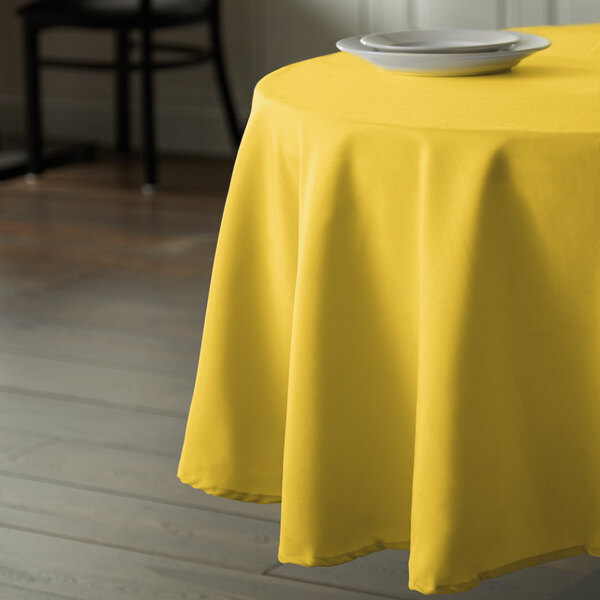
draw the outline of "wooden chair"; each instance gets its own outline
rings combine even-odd
[[[18,11],[23,20],[24,33],[27,148],[30,174],[39,175],[44,169],[40,80],[40,68],[44,66],[60,68],[78,68],[114,71],[116,76],[116,150],[127,155],[130,151],[129,74],[134,69],[141,70],[142,100],[142,152],[144,171],[143,192],[152,192],[157,180],[154,111],[154,87],[153,76],[155,70],[182,67],[213,60],[230,134],[235,145],[239,144],[241,133],[237,121],[224,65],[221,45],[218,0],[40,0],[24,4]],[[41,58],[39,48],[40,32],[53,27],[72,27],[114,30],[116,47],[114,60],[106,62]],[[206,23],[210,31],[210,42],[206,48],[202,48],[179,44],[157,44],[152,41],[153,29],[189,25],[194,23]],[[141,61],[133,62],[129,59],[130,35],[135,29],[141,32]],[[175,55],[172,59],[155,60],[154,53],[163,50]]]

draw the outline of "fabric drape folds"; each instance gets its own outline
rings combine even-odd
[[[544,561],[584,552],[600,555],[600,124],[600,25],[525,28],[552,40],[553,47],[527,59],[508,73],[464,78],[427,78],[382,71],[355,57],[337,53],[291,65],[264,77],[256,87],[250,120],[236,161],[217,247],[195,389],[178,474],[183,482],[230,499],[282,503],[279,560],[309,566],[338,564],[383,548],[410,548],[410,588],[425,593],[465,591],[484,579]]]

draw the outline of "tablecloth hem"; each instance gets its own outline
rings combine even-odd
[[[504,575],[526,568],[538,565],[543,563],[583,554],[589,554],[593,556],[600,557],[600,548],[597,548],[584,545],[579,545],[533,556],[509,563],[497,568],[479,573],[478,576],[467,582],[455,584],[443,585],[422,585],[413,581],[409,581],[409,589],[428,595],[432,594],[465,592],[478,586],[483,580],[498,577]]]
[[[278,560],[283,563],[291,563],[306,567],[331,566],[342,564],[367,555],[376,552],[388,549],[404,550],[408,550],[410,545],[410,541],[402,542],[387,542],[377,541],[377,542],[364,546],[352,551],[337,555],[328,557],[321,557],[302,555],[294,555],[279,553]]]
[[[234,500],[262,504],[281,503],[281,497],[279,496],[255,493],[242,492],[204,483],[200,481],[188,478],[178,473],[178,479],[183,483],[191,486],[196,489],[200,489],[205,492],[212,495]]]

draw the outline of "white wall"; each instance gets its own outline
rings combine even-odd
[[[254,85],[261,76],[274,69],[294,61],[335,51],[334,42],[339,38],[361,32],[416,27],[455,26],[501,28],[510,26],[600,21],[600,0],[222,0],[226,48],[236,102],[242,119],[248,115]],[[210,68],[203,66],[158,74],[158,107],[159,143],[163,149],[224,155],[231,151]],[[47,134],[62,138],[91,139],[110,144],[113,129],[111,103],[113,91],[111,75],[86,72],[47,70],[44,76],[44,113]],[[20,134],[22,130],[21,55],[20,23],[13,13],[22,0],[6,0],[0,3],[0,134]],[[105,57],[112,52],[112,39],[107,33],[58,30],[44,33],[43,49],[49,55]],[[159,38],[190,42],[202,42],[203,28],[194,26],[160,34]]]

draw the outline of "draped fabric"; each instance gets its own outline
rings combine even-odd
[[[522,29],[548,37],[553,45],[504,74],[461,78],[418,77],[383,71],[351,55],[336,53],[288,66],[263,78],[255,89],[251,115],[236,161],[217,246],[197,376],[178,473],[180,480],[213,494],[250,502],[282,502],[279,561],[309,566],[339,564],[384,548],[410,548],[410,588],[426,594],[469,590],[485,579],[540,562],[586,552],[600,556],[600,77],[600,24]]]

